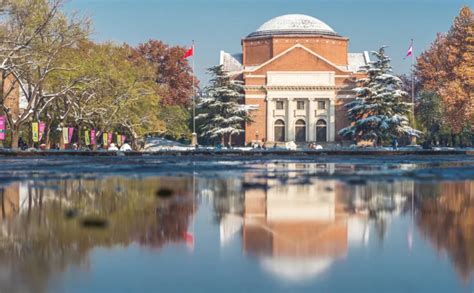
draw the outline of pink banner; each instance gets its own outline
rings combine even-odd
[[[91,140],[90,138],[91,145],[96,145],[96,132],[95,130],[91,130],[90,132]]]
[[[69,143],[72,143],[73,134],[74,132],[74,128],[70,127],[69,126],[68,133]]]
[[[46,126],[45,122],[41,122],[40,120],[39,125],[39,139],[40,143],[43,137]]]
[[[6,128],[6,117],[4,116],[0,116],[0,140],[5,140]]]
[[[125,135],[121,135],[122,146],[126,141],[126,136]]]
[[[109,146],[112,142],[113,137],[113,133],[108,133],[108,144]]]

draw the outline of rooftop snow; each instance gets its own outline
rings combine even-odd
[[[224,66],[223,67],[224,71],[231,73],[240,72],[243,70],[242,59],[243,58],[242,54],[232,54],[222,51],[221,50],[220,57],[220,64]]]
[[[289,14],[277,17],[276,17],[266,22],[262,25],[254,32],[249,35],[249,37],[256,36],[266,35],[285,34],[315,34],[334,35],[338,34],[328,25],[322,21],[316,18],[310,16],[299,14]]]
[[[354,72],[360,71],[365,69],[363,67],[368,65],[370,61],[371,60],[366,60],[366,56],[365,53],[349,53],[348,56],[348,70]]]

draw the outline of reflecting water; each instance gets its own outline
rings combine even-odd
[[[306,164],[264,164],[238,175],[212,176],[201,174],[173,176],[111,177],[92,179],[68,179],[56,181],[24,181],[7,184],[0,188],[1,203],[0,236],[0,292],[19,292],[64,291],[69,292],[192,291],[375,291],[473,291],[474,284],[474,181],[443,181],[379,180],[375,178],[335,179],[330,176],[334,171],[346,168],[349,175],[353,165]]]

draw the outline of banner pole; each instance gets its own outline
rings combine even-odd
[[[196,123],[195,119],[196,111],[196,104],[195,100],[196,96],[195,85],[195,58],[196,54],[195,49],[195,43],[193,39],[192,44],[192,96],[193,94],[192,101],[192,111],[193,127],[192,140],[191,144],[192,146],[196,146],[198,145],[196,129]]]

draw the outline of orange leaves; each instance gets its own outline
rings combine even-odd
[[[423,85],[424,90],[436,92],[442,97],[445,115],[452,129],[453,133],[459,133],[466,124],[472,123],[473,110],[474,68],[474,19],[471,9],[466,6],[461,9],[460,13],[455,19],[453,25],[450,30],[446,35],[438,34],[435,40],[431,45],[429,49],[422,53],[417,59],[416,75]]]

